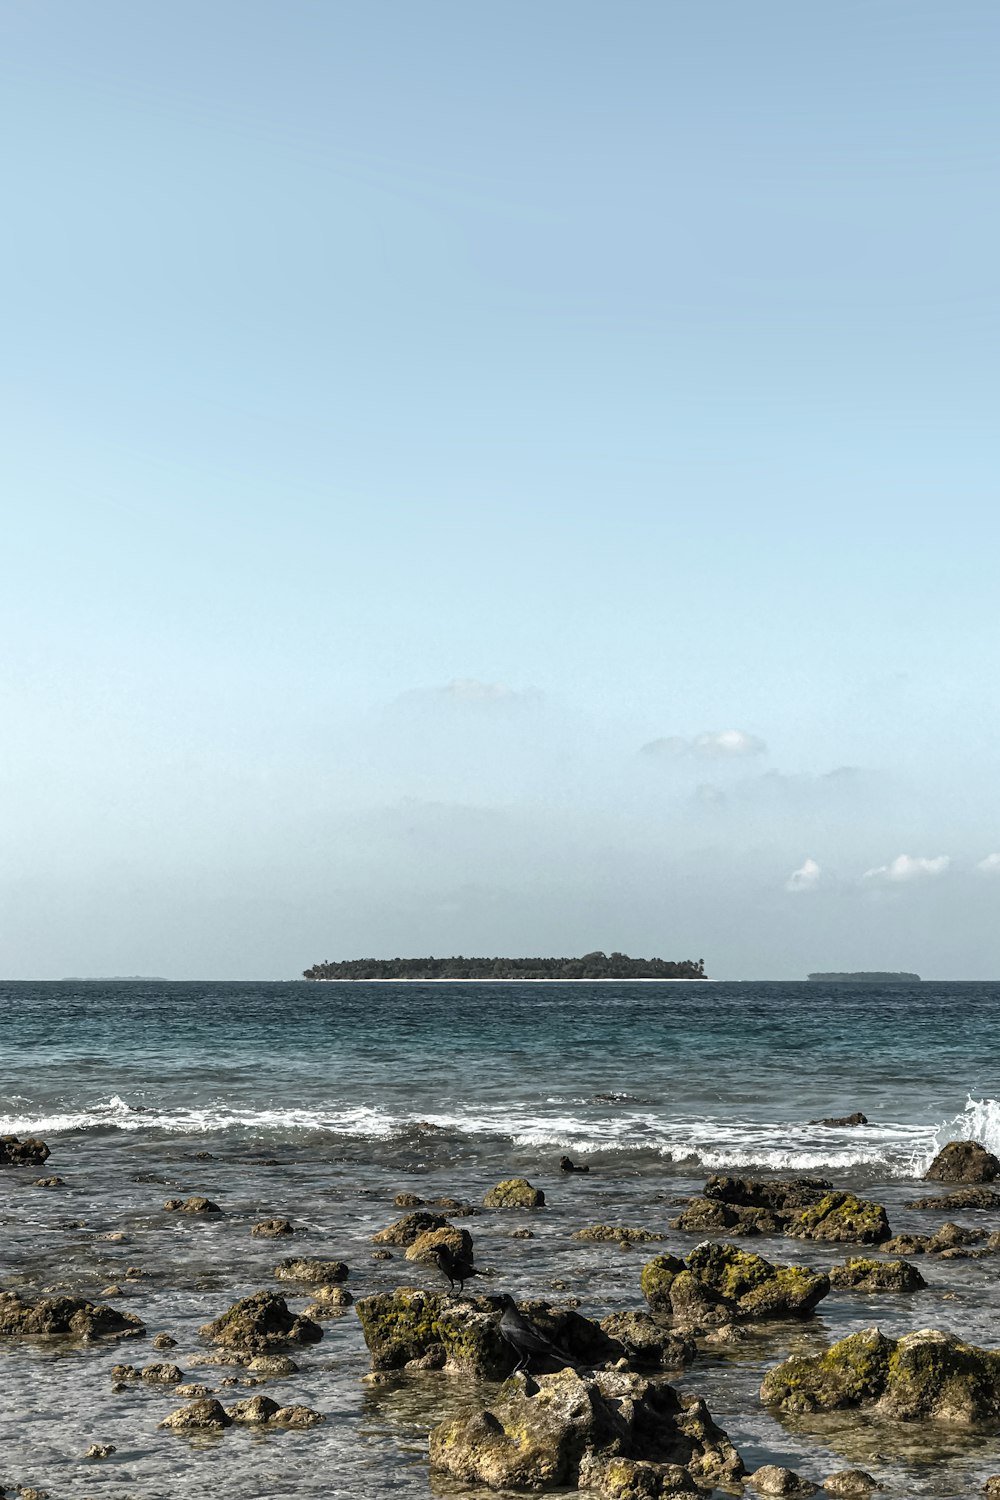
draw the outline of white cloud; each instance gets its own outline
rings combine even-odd
[[[900,854],[889,864],[866,871],[863,880],[881,883],[905,883],[924,878],[940,876],[947,871],[951,864],[951,856],[943,855],[934,857],[912,856]]]
[[[976,869],[984,874],[991,875],[1000,875],[1000,853],[991,853],[977,863]]]
[[[719,731],[705,731],[691,738],[676,736],[663,737],[652,741],[642,747],[642,753],[673,758],[690,755],[706,758],[739,758],[765,753],[766,746],[762,739],[747,731],[733,728]]]
[[[821,867],[813,858],[807,857],[801,866],[792,873],[785,884],[785,889],[792,893],[807,893],[817,888],[821,878]]]

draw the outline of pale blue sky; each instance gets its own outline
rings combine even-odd
[[[813,967],[905,967],[954,977],[1000,975],[1000,871],[978,864],[1000,848],[996,659],[1000,12],[994,3],[778,3],[395,3],[22,0],[0,6],[0,124],[5,212],[0,475],[5,499],[0,870],[0,973],[18,977],[98,973],[282,977],[319,958],[381,952],[577,952],[594,946],[704,958],[719,977],[796,976]],[[730,729],[752,737],[716,751],[698,736]]]

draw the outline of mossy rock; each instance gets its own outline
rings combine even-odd
[[[586,1461],[581,1467],[580,1486],[595,1491],[605,1500],[673,1500],[677,1497],[696,1496],[704,1493],[694,1480],[689,1470],[679,1465],[658,1463],[623,1457],[614,1457],[608,1460]]]
[[[733,1245],[707,1242],[697,1247],[683,1263],[670,1256],[657,1257],[643,1268],[641,1287],[652,1310],[670,1314],[683,1324],[717,1324],[743,1320],[799,1317],[808,1315],[829,1290],[829,1278],[804,1267],[775,1265],[758,1255]]]
[[[371,1358],[373,1371],[397,1370],[439,1348],[445,1352],[445,1368],[451,1372],[492,1380],[504,1379],[514,1367],[516,1356],[499,1331],[500,1307],[493,1299],[439,1295],[412,1288],[399,1288],[392,1292],[375,1294],[357,1299],[355,1308]]]
[[[927,1284],[918,1269],[902,1259],[886,1260],[858,1257],[848,1259],[846,1263],[833,1267],[830,1272],[830,1286],[838,1290],[850,1290],[863,1293],[890,1292],[911,1292],[925,1288]]]
[[[440,1213],[424,1211],[416,1211],[407,1214],[387,1227],[371,1236],[372,1243],[383,1245],[409,1246],[415,1242],[422,1234],[448,1226],[448,1219]]]
[[[798,1212],[789,1223],[785,1231],[791,1237],[820,1241],[864,1243],[876,1244],[890,1238],[891,1233],[884,1207],[872,1201],[860,1199],[848,1192],[834,1192],[826,1195],[816,1203]]]
[[[993,1181],[1000,1177],[1000,1160],[979,1143],[974,1141],[953,1141],[946,1144],[933,1160],[925,1175],[926,1180],[960,1183],[984,1183]]]
[[[1000,1414],[1000,1353],[964,1343],[952,1335],[926,1329],[894,1340],[875,1329],[867,1330],[838,1342],[822,1355],[792,1357],[767,1373],[759,1391],[763,1402],[790,1413],[818,1412],[861,1406],[900,1421],[936,1420],[966,1426],[996,1421]]]
[[[483,1201],[485,1207],[497,1209],[531,1209],[543,1207],[545,1203],[545,1196],[543,1191],[534,1187],[524,1178],[512,1178],[500,1182],[485,1194]]]
[[[664,1238],[664,1234],[642,1228],[633,1228],[603,1224],[597,1224],[576,1231],[572,1237],[574,1240],[587,1242],[640,1243],[659,1241]]]
[[[254,1354],[282,1348],[290,1344],[312,1344],[323,1338],[323,1330],[308,1317],[292,1315],[283,1297],[267,1291],[260,1291],[235,1303],[224,1313],[200,1329],[202,1335],[216,1343],[241,1354]]]

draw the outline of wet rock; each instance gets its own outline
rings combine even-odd
[[[982,1493],[989,1497],[1000,1497],[1000,1475],[990,1477],[984,1482]]]
[[[532,1230],[525,1228],[520,1228],[510,1232],[508,1237],[512,1239],[533,1239],[535,1236]]]
[[[252,1226],[251,1233],[252,1237],[269,1238],[276,1238],[294,1234],[294,1227],[288,1218],[274,1218],[257,1222]]]
[[[379,1249],[372,1252],[371,1257],[372,1261],[385,1261],[394,1259],[392,1252],[386,1249]]]
[[[281,1296],[263,1290],[236,1302],[223,1314],[200,1329],[201,1334],[216,1343],[241,1353],[261,1353],[279,1349],[289,1344],[310,1344],[320,1341],[324,1331],[310,1319],[292,1314]]]
[[[499,1330],[500,1310],[490,1298],[460,1298],[431,1294],[408,1287],[357,1299],[355,1307],[372,1360],[373,1372],[401,1368],[411,1361],[422,1359],[433,1345],[445,1349],[447,1370],[487,1379],[503,1379],[512,1369],[516,1359]]]
[[[941,1226],[929,1239],[926,1246],[926,1253],[942,1255],[959,1249],[963,1250],[969,1246],[983,1242],[988,1238],[987,1231],[969,1228],[950,1222]]]
[[[465,1481],[486,1484],[494,1488],[535,1489],[576,1485],[599,1486],[606,1495],[628,1496],[627,1481],[639,1476],[605,1472],[609,1462],[623,1458],[680,1466],[693,1478],[731,1483],[743,1473],[743,1464],[723,1431],[712,1420],[704,1403],[695,1397],[681,1397],[668,1385],[625,1372],[609,1371],[588,1379],[569,1368],[528,1381],[520,1374],[503,1384],[493,1408],[440,1424],[430,1434],[431,1466]]]
[[[484,1207],[499,1209],[533,1209],[545,1206],[545,1196],[542,1190],[535,1188],[524,1178],[512,1178],[500,1182],[486,1193],[483,1200]]]
[[[870,1243],[874,1244],[889,1239],[891,1233],[884,1207],[872,1201],[860,1199],[848,1192],[834,1192],[826,1195],[816,1203],[800,1211],[786,1226],[785,1233],[793,1237],[819,1241]]]
[[[720,1323],[744,1320],[807,1316],[830,1289],[829,1277],[803,1267],[774,1265],[758,1255],[732,1245],[707,1242],[699,1246],[683,1261],[671,1255],[658,1256],[642,1267],[641,1288],[652,1311],[673,1316],[679,1323],[690,1325]]]
[[[93,1444],[85,1451],[84,1458],[90,1460],[105,1460],[117,1451],[115,1444]]]
[[[964,1425],[996,1420],[1000,1413],[1000,1353],[965,1344],[952,1335],[925,1329],[894,1340],[872,1328],[836,1342],[825,1354],[792,1356],[766,1374],[760,1390],[761,1400],[786,1412],[805,1413],[859,1406],[872,1408],[877,1414],[903,1421],[934,1420]]]
[[[868,1124],[867,1117],[861,1111],[845,1116],[811,1120],[808,1124],[834,1128],[860,1127]]]
[[[304,1316],[316,1319],[337,1317],[350,1306],[353,1305],[354,1299],[351,1293],[341,1286],[322,1285],[315,1288],[312,1293],[314,1299],[303,1311]]]
[[[726,1175],[714,1175],[705,1183],[704,1197],[743,1207],[756,1207],[778,1212],[791,1212],[819,1201],[829,1193],[833,1184],[826,1179],[812,1178],[780,1179],[755,1179],[739,1178]]]
[[[596,1224],[579,1230],[571,1237],[575,1240],[593,1242],[617,1242],[640,1243],[663,1240],[664,1234],[641,1228],[632,1228],[602,1224]]]
[[[324,1422],[325,1418],[322,1414],[303,1405],[297,1405],[281,1406],[273,1417],[273,1424],[292,1430],[304,1430]]]
[[[232,1419],[218,1400],[213,1398],[203,1398],[176,1410],[159,1423],[159,1427],[181,1433],[198,1432],[219,1432],[232,1425]]]
[[[177,1365],[165,1363],[145,1365],[139,1372],[140,1378],[145,1382],[155,1384],[167,1384],[176,1385],[184,1380],[183,1372]]]
[[[926,1282],[918,1270],[903,1259],[883,1260],[857,1257],[848,1259],[845,1264],[833,1267],[830,1272],[830,1282],[832,1287],[839,1290],[852,1290],[864,1293],[881,1292],[912,1292],[926,1287]]]
[[[437,1267],[437,1247],[442,1246],[449,1255],[458,1261],[471,1267],[473,1260],[473,1241],[470,1232],[445,1223],[441,1228],[428,1231],[421,1235],[405,1250],[405,1258],[410,1261]]]
[[[879,1250],[886,1254],[907,1256],[926,1253],[930,1242],[930,1236],[919,1234],[904,1234],[894,1236],[888,1240],[880,1243]]]
[[[600,1327],[610,1339],[621,1345],[631,1365],[669,1369],[681,1368],[695,1359],[696,1349],[692,1342],[666,1329],[645,1312],[624,1311],[609,1315],[601,1320]]]
[[[927,1180],[962,1183],[984,1183],[994,1181],[1000,1174],[1000,1160],[979,1143],[974,1141],[953,1141],[946,1144],[934,1159],[925,1174]]]
[[[27,1138],[22,1141],[16,1135],[0,1135],[0,1167],[13,1166],[40,1165],[50,1156],[50,1150],[46,1143],[38,1138]]]
[[[173,1394],[186,1399],[203,1399],[210,1395],[209,1387],[201,1383],[187,1383],[176,1386]]]
[[[299,1368],[295,1361],[286,1355],[276,1354],[264,1354],[252,1357],[247,1366],[248,1370],[253,1373],[278,1377],[288,1376],[297,1372]]]
[[[585,1457],[581,1465],[580,1485],[590,1490],[596,1490],[604,1500],[671,1500],[678,1497],[704,1494],[688,1470],[680,1465],[656,1463],[648,1461],[617,1457],[606,1460]]]
[[[193,1196],[184,1200],[173,1198],[165,1200],[163,1207],[165,1211],[175,1211],[191,1215],[212,1214],[221,1214],[222,1210],[217,1204],[207,1198],[200,1196]]]
[[[32,1185],[38,1187],[49,1189],[56,1188],[65,1185],[64,1181],[61,1177],[55,1176],[39,1178],[33,1180]]]
[[[683,1210],[671,1223],[672,1228],[688,1233],[704,1234],[723,1234],[742,1237],[755,1235],[780,1233],[788,1217],[765,1207],[744,1206],[704,1197],[695,1197],[688,1200]]]
[[[236,1403],[226,1408],[227,1414],[235,1424],[263,1425],[268,1423],[279,1410],[279,1403],[264,1395],[257,1395]]]
[[[564,1155],[560,1158],[559,1167],[562,1172],[567,1173],[588,1173],[590,1169],[589,1164],[575,1164],[570,1157]]]
[[[54,1335],[86,1340],[102,1337],[121,1337],[136,1336],[145,1332],[145,1326],[138,1317],[107,1306],[92,1303],[82,1298],[65,1296],[41,1299],[32,1304],[25,1303],[16,1292],[0,1292],[0,1336]]]
[[[448,1226],[448,1220],[443,1214],[424,1211],[416,1211],[405,1215],[400,1219],[372,1236],[372,1242],[379,1245],[409,1246],[424,1233]]]
[[[123,1289],[117,1284],[111,1284],[101,1290],[100,1295],[106,1298],[114,1298],[123,1296]]]
[[[837,1496],[848,1497],[866,1497],[876,1490],[883,1488],[868,1472],[858,1469],[850,1469],[836,1472],[823,1481],[823,1487],[827,1492]]]
[[[176,1347],[178,1341],[165,1332],[161,1332],[152,1339],[152,1347],[161,1350]]]
[[[394,1196],[394,1206],[402,1209],[407,1208],[411,1209],[423,1207],[426,1201],[414,1194],[409,1192],[402,1192]]]
[[[1000,1207],[1000,1194],[982,1186],[969,1186],[944,1195],[926,1197],[906,1203],[905,1208],[913,1210],[940,1210],[945,1212],[971,1210],[997,1211]]]
[[[349,1276],[349,1268],[344,1261],[298,1258],[286,1258],[274,1268],[275,1279],[311,1284],[332,1284],[344,1281]]]
[[[807,1497],[816,1493],[817,1485],[782,1466],[768,1465],[760,1468],[750,1475],[748,1481],[760,1494],[779,1496]]]

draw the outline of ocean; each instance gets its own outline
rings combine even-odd
[[[546,1192],[547,1208],[528,1214],[486,1212],[461,1222],[474,1234],[481,1292],[578,1299],[588,1315],[644,1306],[638,1286],[644,1251],[573,1241],[574,1230],[601,1221],[665,1231],[663,1249],[686,1255],[696,1239],[668,1228],[676,1205],[715,1172],[824,1176],[885,1204],[894,1233],[935,1229],[945,1215],[907,1209],[936,1150],[949,1138],[973,1138],[1000,1152],[1000,984],[382,984],[79,982],[0,985],[0,1133],[42,1136],[52,1149],[44,1168],[0,1170],[0,1289],[97,1295],[110,1284],[123,1288],[115,1304],[179,1340],[170,1355],[193,1381],[226,1373],[188,1364],[203,1347],[196,1330],[239,1296],[274,1284],[273,1265],[288,1253],[346,1259],[353,1294],[435,1283],[430,1273],[401,1259],[373,1260],[370,1236],[399,1216],[393,1195],[452,1196],[477,1204],[498,1179],[521,1174]],[[309,1433],[259,1433],[237,1428],[197,1444],[156,1427],[181,1402],[160,1387],[112,1391],[111,1365],[157,1359],[144,1340],[68,1348],[11,1338],[0,1351],[0,1483],[38,1486],[54,1497],[160,1500],[211,1490],[219,1499],[473,1495],[429,1475],[426,1455],[429,1426],[482,1396],[454,1377],[429,1373],[384,1386],[361,1383],[369,1363],[356,1314],[349,1308],[270,1394],[319,1408],[329,1420]],[[779,1422],[756,1399],[762,1372],[794,1347],[811,1349],[873,1323],[892,1333],[931,1325],[995,1347],[1000,1261],[923,1259],[928,1290],[911,1296],[831,1294],[808,1323],[758,1332],[749,1342],[701,1356],[676,1383],[703,1396],[748,1463],[782,1462],[816,1479],[854,1463],[871,1470],[899,1496],[972,1496],[1000,1466],[1000,1442],[991,1434],[893,1427],[869,1421]],[[743,1244],[770,1258],[827,1268],[851,1249],[760,1238]],[[165,1197],[209,1196],[225,1213],[202,1220],[163,1211]],[[281,1214],[303,1231],[292,1242],[251,1239],[251,1224]],[[868,1126],[834,1129],[809,1122],[863,1111]],[[80,1461],[90,1443],[114,1443],[117,1452],[103,1463]],[[959,1221],[994,1231],[1000,1220],[980,1211]],[[558,1170],[563,1153],[591,1169],[583,1175]],[[53,1174],[63,1186],[38,1188],[33,1179]],[[510,1237],[529,1222],[534,1239]]]

